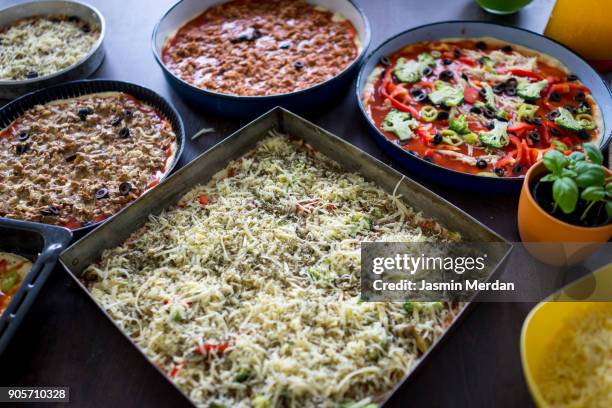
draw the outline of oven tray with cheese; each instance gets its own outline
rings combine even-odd
[[[145,224],[149,225],[151,215],[157,215],[173,207],[187,193],[197,186],[206,184],[215,175],[217,180],[230,161],[242,158],[249,152],[273,130],[300,139],[316,150],[339,164],[343,171],[356,172],[389,194],[398,193],[406,204],[437,221],[449,230],[457,232],[467,241],[500,243],[499,263],[491,273],[490,278],[499,273],[510,248],[509,244],[498,235],[459,209],[420,185],[348,143],[305,120],[281,108],[276,108],[230,136],[195,159],[116,216],[72,246],[62,254],[61,261],[77,284],[100,308],[101,315],[106,315],[126,337],[132,341],[127,334],[96,300],[88,288],[90,284],[84,282],[86,269],[104,258],[106,263],[110,261],[108,251],[124,243],[128,237],[130,242],[139,238],[133,234],[141,229]],[[384,403],[415,371],[428,355],[439,347],[440,342],[474,303],[470,303],[459,311],[452,323],[444,329],[443,333],[416,363],[412,365],[393,390],[381,395],[371,396],[374,403]],[[162,370],[159,362],[154,366],[171,381],[179,369],[170,371]],[[199,203],[205,205],[210,204],[209,198],[200,196]],[[193,204],[179,204],[178,208],[185,209]],[[145,352],[133,342],[136,347],[146,356]],[[229,167],[227,177],[233,177],[230,173]],[[208,353],[213,349],[209,344]],[[223,354],[223,350],[214,349]],[[161,221],[164,225],[169,221]]]
[[[5,349],[10,339],[14,334],[43,285],[56,264],[59,253],[68,246],[72,236],[71,232],[64,228],[22,221],[6,219],[0,219],[0,252],[14,254],[22,257],[32,262],[32,266],[28,274],[24,277],[5,310],[0,316],[0,354]]]

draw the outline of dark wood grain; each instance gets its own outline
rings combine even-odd
[[[71,281],[64,271],[58,268],[54,272],[8,348],[0,359],[0,386],[17,385],[31,386],[54,385],[71,387],[71,406],[85,407],[172,406],[190,406],[181,396],[131,345],[101,314],[92,303]],[[390,406],[447,407],[532,406],[522,374],[519,351],[519,333],[524,317],[532,304],[479,304],[404,390],[393,399]],[[152,88],[173,102],[185,121],[188,137],[203,127],[213,127],[215,132],[188,142],[181,166],[243,124],[214,117],[184,103],[168,86],[151,54],[150,37],[155,23],[172,2],[161,0],[88,0],[102,11],[107,20],[106,59],[94,77],[131,81]],[[541,31],[547,19],[553,0],[538,0],[517,15],[505,18],[489,16],[469,0],[389,0],[383,1],[361,0],[361,4],[373,25],[373,48],[388,37],[413,26],[449,19],[480,19],[501,21]],[[511,241],[518,239],[516,224],[517,196],[496,196],[468,193],[423,183]],[[367,135],[365,124],[358,111],[353,89],[335,107],[326,112],[305,116],[396,168]],[[17,1],[3,0],[3,4]]]

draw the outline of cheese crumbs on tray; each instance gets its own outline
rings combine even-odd
[[[164,371],[199,407],[317,407],[364,406],[376,401],[401,380],[422,353],[439,337],[458,312],[457,306],[424,303],[408,311],[399,303],[370,303],[359,300],[360,242],[366,240],[407,241],[457,240],[458,235],[425,218],[356,173],[342,172],[341,167],[303,142],[272,132],[272,136],[261,141],[256,148],[213,177],[208,184],[194,188],[174,207],[151,219],[121,246],[105,251],[99,263],[88,267],[84,275],[85,284],[96,299],[154,363]]]

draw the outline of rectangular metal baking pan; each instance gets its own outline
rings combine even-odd
[[[68,246],[72,236],[71,232],[64,228],[29,222],[0,218],[0,251],[12,253],[23,256],[33,262],[32,269],[25,278],[8,307],[0,317],[0,354],[1,354],[18,327],[55,265],[60,252]]]
[[[504,261],[512,246],[497,234],[439,196],[347,142],[294,114],[281,108],[275,108],[252,122],[217,144],[158,185],[156,189],[145,195],[104,224],[67,249],[59,259],[79,286],[95,302],[79,279],[84,269],[98,260],[104,250],[118,246],[147,221],[149,215],[158,213],[174,204],[194,186],[205,183],[216,173],[226,167],[229,161],[239,158],[255,147],[256,143],[268,136],[268,131],[272,129],[300,138],[322,153],[341,164],[345,170],[359,173],[391,194],[398,183],[402,179],[397,191],[406,203],[428,216],[436,219],[449,229],[460,232],[465,240],[475,242],[501,242],[502,253],[492,255]],[[428,351],[398,385],[404,383],[438,346],[451,329],[455,327],[473,303],[469,303],[460,313],[444,334]],[[491,277],[499,273],[502,265],[498,264]],[[103,309],[97,306],[112,321]],[[161,374],[167,375],[156,367]]]

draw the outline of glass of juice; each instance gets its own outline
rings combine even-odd
[[[481,7],[488,12],[495,14],[510,14],[518,12],[522,8],[530,3],[533,0],[476,0]]]

